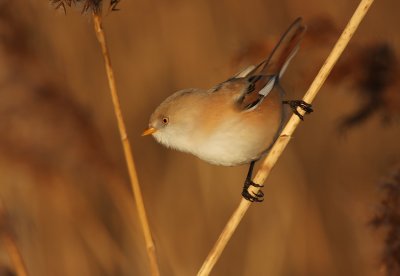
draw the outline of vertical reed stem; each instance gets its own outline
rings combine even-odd
[[[124,152],[129,174],[131,186],[135,200],[140,222],[145,240],[148,258],[149,259],[151,275],[156,276],[160,275],[155,249],[144,205],[141,191],[133,158],[130,144],[128,138],[117,92],[113,71],[104,33],[101,23],[101,16],[95,13],[93,14],[94,28],[97,39],[101,47],[102,52],[105,64],[106,71],[115,114],[117,121]]]

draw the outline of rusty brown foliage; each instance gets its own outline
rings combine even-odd
[[[383,196],[376,215],[372,220],[371,223],[375,228],[382,229],[385,233],[385,237],[382,258],[382,263],[386,275],[391,276],[400,275],[400,166],[396,166],[382,182],[381,185]]]

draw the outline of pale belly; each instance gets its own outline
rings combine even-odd
[[[191,139],[193,142],[190,152],[201,159],[213,164],[228,166],[233,166],[248,163],[259,158],[271,147],[277,136],[282,124],[282,107],[279,95],[276,95],[276,97],[264,102],[262,108],[257,110],[246,113],[233,111],[225,116],[221,116],[216,113],[214,123],[208,125],[208,131],[204,132],[204,128],[198,133],[193,133]],[[202,123],[203,126],[207,124]]]
[[[231,122],[219,127],[216,131],[212,132],[208,137],[202,137],[201,142],[196,141],[197,146],[193,148],[192,154],[196,155],[201,159],[213,164],[228,166],[233,166],[248,163],[261,157],[261,155],[267,151],[273,143],[281,124],[280,118],[271,118],[272,120],[265,119],[262,125]]]
[[[192,153],[201,159],[212,164],[227,166],[233,166],[242,164],[249,163],[253,160],[257,160],[261,155],[267,148],[258,146],[250,145],[242,141],[234,141],[224,142],[223,140],[219,141],[214,141],[204,144],[198,148],[198,150]]]

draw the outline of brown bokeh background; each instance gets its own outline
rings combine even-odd
[[[80,14],[79,10],[56,11],[44,0],[2,0],[0,6],[0,76],[1,86],[0,115],[0,196],[8,214],[2,226],[13,233],[31,275],[149,275],[145,247],[132,197],[100,52],[92,28],[90,16]],[[166,97],[176,90],[189,87],[211,87],[242,68],[262,58],[291,22],[300,15],[310,27],[310,32],[282,81],[289,98],[301,98],[358,3],[354,0],[218,1],[155,0],[151,1],[121,1],[118,12],[105,12],[104,23],[126,122],[163,275],[195,275],[239,200],[246,167],[221,167],[209,165],[191,156],[164,148],[152,139],[139,137],[153,109]],[[339,131],[341,121],[366,101],[355,80],[365,69],[355,57],[371,44],[388,43],[399,57],[400,50],[399,17],[400,1],[376,1],[355,36],[332,79],[325,85],[314,103],[315,111],[300,127],[266,183],[266,202],[251,207],[211,275],[382,275],[383,234],[369,225],[382,195],[377,183],[400,159],[400,132],[398,118],[400,86],[394,85],[385,93],[388,104],[355,126]],[[0,265],[2,275],[12,275],[13,267],[1,246]],[[382,120],[383,112],[391,121]]]

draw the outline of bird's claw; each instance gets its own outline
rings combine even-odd
[[[297,109],[298,107],[305,111],[305,114],[311,114],[309,113],[313,112],[312,105],[302,100],[292,100],[288,101],[283,101],[283,104],[288,104],[293,111],[294,114],[298,116],[301,120],[304,120],[304,116],[299,113]]]
[[[264,199],[264,193],[260,190],[257,191],[257,193],[252,192],[250,193],[248,189],[251,185],[252,186],[260,188],[265,186],[263,185],[257,184],[251,181],[246,181],[243,188],[242,195],[245,199],[251,202],[262,202]]]

